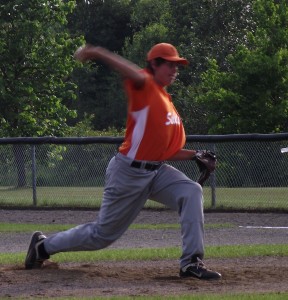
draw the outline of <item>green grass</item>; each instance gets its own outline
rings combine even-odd
[[[37,206],[64,207],[70,206],[75,207],[99,207],[101,203],[102,197],[103,187],[37,187]],[[33,192],[32,188],[22,188],[4,187],[0,187],[0,205],[25,206],[29,206],[33,205]]]
[[[81,297],[81,300],[95,300],[93,299],[102,300],[124,300],[128,299],[147,300],[160,300],[164,299],[171,300],[179,300],[177,299],[186,300],[275,300],[273,299],[282,300],[286,300],[288,297],[288,293],[280,293],[258,294],[234,294],[230,294],[222,295],[214,295],[208,294],[179,296],[150,296],[142,296],[132,297],[134,296],[129,297],[125,296],[102,297],[96,296],[98,297]],[[58,297],[53,300],[79,300],[79,297]],[[41,297],[42,300],[47,300],[52,298]],[[0,297],[1,300],[12,299],[3,297],[5,298]],[[19,300],[25,298],[15,298]]]
[[[222,188],[216,188],[216,208],[253,209],[267,209],[269,208],[283,210],[288,210],[288,203],[287,201],[288,187],[271,188]],[[103,188],[101,187],[37,187],[37,206],[42,207],[48,206],[51,207],[77,207],[98,208],[101,203]],[[32,188],[27,188],[17,189],[10,187],[0,187],[0,205],[5,206],[33,206],[33,199]],[[208,187],[204,187],[204,206],[206,209],[211,208],[211,189]],[[151,208],[163,208],[163,205],[161,205],[149,200],[145,206]]]
[[[69,229],[76,226],[76,224],[34,224],[4,223],[0,223],[0,232],[5,233],[9,233],[32,232],[38,230],[45,232],[45,233],[63,231]],[[132,224],[128,229],[139,230],[171,230],[175,229],[176,230],[180,229],[180,224],[161,224]],[[205,224],[205,229],[210,229],[231,228],[236,226],[234,224],[228,223],[221,224]]]
[[[60,253],[53,256],[53,260],[60,263],[69,262],[91,263],[99,261],[148,260],[174,259],[178,259],[181,254],[181,249],[178,247],[171,247],[169,248],[142,248],[120,249],[107,249],[96,251],[88,251]],[[215,246],[207,246],[205,256],[207,258],[235,258],[248,257],[271,256],[288,256],[288,244],[278,244],[276,245],[237,245]],[[0,253],[0,265],[21,264],[23,263],[26,253]]]
[[[255,208],[266,209],[270,208],[279,209],[283,209],[288,210],[288,204],[287,200],[288,188],[275,188],[272,187],[268,188],[216,188],[217,207],[222,207],[231,208],[229,207],[251,209]]]

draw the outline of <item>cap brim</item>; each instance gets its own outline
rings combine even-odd
[[[176,57],[161,57],[164,59],[168,61],[177,62],[180,64],[184,65],[188,65],[189,64],[188,60],[184,59],[186,58]]]

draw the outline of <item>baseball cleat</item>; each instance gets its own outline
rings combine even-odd
[[[38,231],[37,231],[33,233],[27,253],[25,261],[25,269],[34,269],[41,268],[42,265],[45,260],[49,258],[49,254],[48,257],[41,257],[39,253],[39,246],[43,243],[46,238],[46,237],[42,232]]]
[[[207,269],[207,268],[202,261],[198,258],[197,257],[197,261],[192,263],[187,264],[187,265],[180,269],[180,277],[184,278],[191,277],[192,277],[204,280],[221,279],[222,275],[220,273]]]

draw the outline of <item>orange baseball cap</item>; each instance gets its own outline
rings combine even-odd
[[[188,64],[188,62],[185,58],[179,57],[179,55],[177,49],[172,45],[168,43],[160,43],[155,45],[150,49],[150,50],[147,55],[147,61],[150,61],[156,58],[162,58],[168,61],[170,61],[177,62],[181,64],[186,65]]]

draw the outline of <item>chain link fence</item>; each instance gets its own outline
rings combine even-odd
[[[98,208],[101,204],[102,195],[106,168],[111,157],[117,153],[118,146],[122,143],[122,138],[97,137],[85,138],[4,138],[0,139],[0,207],[33,207]],[[204,209],[223,210],[273,210],[288,211],[288,153],[281,153],[280,149],[288,146],[288,134],[252,134],[248,135],[200,136],[187,136],[186,149],[209,149],[217,153],[218,160],[217,169],[204,186]],[[182,171],[192,179],[197,180],[199,173],[194,161],[167,162]],[[146,205],[153,208],[158,208],[162,206],[149,200]]]

